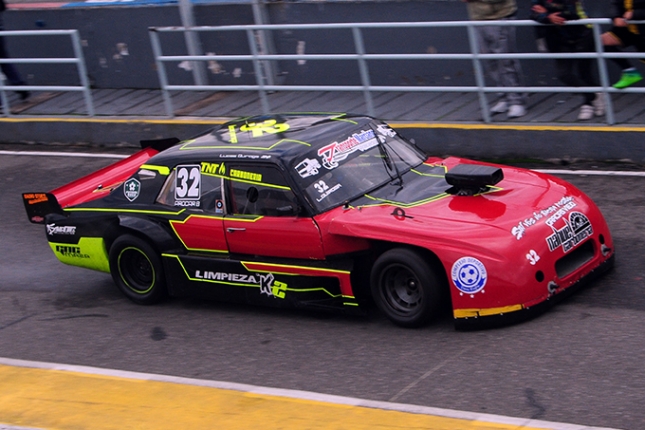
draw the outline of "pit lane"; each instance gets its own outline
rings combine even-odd
[[[595,199],[611,226],[617,250],[617,265],[613,272],[535,320],[496,330],[455,333],[449,316],[419,331],[396,328],[375,312],[364,318],[275,310],[179,298],[155,307],[141,307],[130,303],[116,290],[109,275],[61,265],[48,248],[42,226],[28,224],[20,196],[23,191],[47,191],[114,161],[106,158],[27,156],[4,154],[0,156],[0,256],[0,356],[18,359],[71,364],[306,391],[378,401],[393,402],[531,419],[638,430],[645,418],[641,405],[645,392],[645,376],[642,371],[645,310],[645,269],[641,260],[645,250],[642,189],[645,178],[634,176],[565,176]],[[128,148],[113,151],[128,153]]]

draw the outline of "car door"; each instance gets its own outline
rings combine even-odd
[[[228,166],[228,175],[225,181],[229,212],[224,218],[224,228],[230,253],[294,259],[324,259],[324,256],[319,229],[311,217],[301,215],[301,204],[278,168],[273,166],[242,163]]]
[[[170,226],[174,232],[188,251],[195,251],[221,253],[227,253],[228,251],[223,227],[224,203],[221,190],[222,178],[208,168],[212,163],[201,162],[203,163],[189,163],[177,165],[170,173],[165,185],[157,199],[158,203],[183,209],[184,219],[170,220]]]

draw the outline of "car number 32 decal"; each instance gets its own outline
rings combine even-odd
[[[192,200],[198,200],[201,196],[201,167],[198,165],[182,165],[177,167],[177,171],[175,183],[175,199],[179,200],[183,199]]]

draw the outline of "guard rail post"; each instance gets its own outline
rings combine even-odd
[[[23,30],[1,31],[0,37],[9,36],[37,36],[70,35],[72,46],[75,57],[57,58],[20,58],[0,59],[0,64],[75,64],[77,68],[81,85],[76,86],[30,85],[6,85],[4,79],[0,79],[0,98],[3,103],[3,114],[8,117],[12,116],[9,106],[8,99],[6,92],[11,91],[79,91],[83,92],[88,116],[94,116],[95,114],[91,95],[91,91],[87,74],[79,36],[78,30],[75,29],[71,30]]]

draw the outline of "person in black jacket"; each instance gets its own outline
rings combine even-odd
[[[25,83],[14,66],[8,63],[0,63],[0,68],[6,79],[10,85],[25,85]],[[5,59],[9,57],[3,37],[0,37],[0,58]],[[4,0],[0,0],[0,31],[4,31],[4,26],[3,17],[6,6]],[[16,91],[22,100],[26,100],[30,94],[28,91]]]
[[[594,51],[594,42],[591,28],[585,25],[563,25],[568,21],[588,18],[583,8],[581,0],[532,0],[532,5],[530,18],[543,24],[554,24],[541,28],[541,33],[544,37],[548,51],[555,53],[569,53],[590,52]],[[599,85],[594,75],[592,59],[562,58],[564,59],[555,59],[557,78],[566,85],[574,87]],[[601,94],[587,93],[582,93],[584,100],[578,116],[578,120],[586,120],[605,114],[605,106]]]
[[[618,47],[623,48],[633,46],[640,52],[645,52],[645,25],[628,24],[627,21],[634,20],[634,21],[645,20],[645,0],[612,0],[612,9],[613,27],[601,36],[602,42],[607,52],[618,52]],[[611,60],[621,67],[622,71],[621,79],[612,86],[618,89],[622,89],[632,85],[642,80],[643,78],[640,72],[625,58],[615,58]]]

